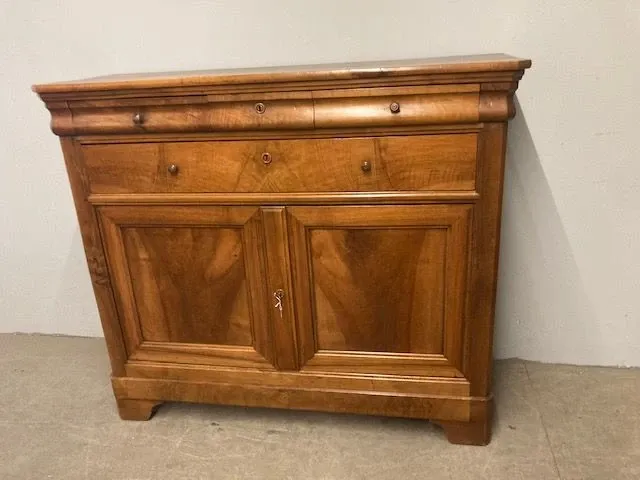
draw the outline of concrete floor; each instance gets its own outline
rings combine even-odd
[[[104,341],[97,339],[0,334],[0,480],[51,479],[152,479],[431,479],[640,479],[640,369],[590,368],[540,364],[515,360],[497,362],[495,373],[496,413],[493,442],[485,448],[448,445],[440,429],[424,421],[213,406],[174,404],[164,405],[150,422],[124,422],[118,418],[109,384],[109,371]]]

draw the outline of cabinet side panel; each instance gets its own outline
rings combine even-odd
[[[82,238],[91,279],[110,358],[112,373],[115,377],[124,375],[124,366],[127,356],[109,275],[96,214],[93,208],[87,200],[88,192],[86,177],[78,145],[72,138],[62,137],[61,143]]]
[[[464,372],[471,385],[471,395],[481,397],[489,395],[491,388],[492,350],[496,293],[499,241],[507,124],[503,123],[487,123],[480,135],[478,158],[479,165],[477,182],[480,198],[473,211],[470,271],[470,295],[468,296],[465,335],[465,362]]]

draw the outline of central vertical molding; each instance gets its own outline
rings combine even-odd
[[[261,209],[265,235],[265,252],[267,267],[268,298],[270,303],[269,313],[275,342],[275,360],[277,368],[281,370],[298,370],[296,343],[294,293],[292,283],[290,257],[288,244],[286,214],[284,207],[265,207]],[[281,308],[275,307],[279,300]]]

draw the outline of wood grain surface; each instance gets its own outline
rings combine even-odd
[[[302,65],[239,69],[230,69],[184,72],[162,72],[135,74],[121,74],[98,77],[74,81],[34,85],[33,90],[41,94],[50,93],[111,91],[121,89],[145,89],[203,87],[218,85],[230,85],[234,86],[248,84],[298,82],[311,82],[353,79],[364,79],[372,82],[377,78],[398,77],[413,75],[471,74],[481,72],[519,71],[529,67],[532,61],[503,54],[486,54],[482,55],[457,56],[369,62],[358,62],[310,65]]]
[[[98,145],[84,146],[83,153],[91,191],[98,194],[130,193],[257,192],[335,192],[411,190],[456,191],[475,190],[477,135],[472,133],[463,134],[335,139],[153,143]],[[169,172],[170,165],[175,165],[178,171],[173,174]],[[362,171],[366,161],[370,170]],[[266,164],[264,154],[269,156]]]
[[[156,360],[160,354],[168,361],[231,365],[250,365],[273,362],[273,331],[267,319],[267,291],[262,287],[265,263],[262,247],[264,236],[259,208],[253,207],[157,207],[124,206],[120,207],[101,207],[99,211],[103,230],[109,267],[115,280],[116,299],[121,313],[121,324],[131,358]],[[246,349],[228,349],[235,346]]]
[[[452,376],[461,375],[461,340],[457,334],[463,326],[470,207],[466,205],[435,205],[431,206],[378,206],[288,207],[290,233],[296,290],[298,331],[302,364],[306,369],[412,375],[433,375]]]
[[[446,240],[446,229],[440,228],[390,230],[386,229],[338,229],[326,230],[320,228],[310,231],[311,264],[318,350],[348,350],[380,352],[443,353],[443,331]]]
[[[113,76],[33,86],[51,114],[51,128],[61,141],[88,264],[111,362],[113,388],[121,418],[146,421],[163,401],[183,401],[412,417],[438,421],[452,443],[484,445],[490,440],[492,422],[491,363],[507,122],[515,114],[514,93],[530,61],[502,54],[401,61]]]
[[[143,339],[149,341],[236,345],[252,345],[252,340],[241,228],[165,227],[128,227],[123,229],[122,233]]]

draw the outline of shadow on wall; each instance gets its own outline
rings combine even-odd
[[[68,255],[57,286],[55,300],[49,313],[47,333],[55,333],[79,336],[103,336],[98,314],[97,307],[85,256],[79,227],[76,223],[73,229],[72,235],[69,239]],[[70,208],[74,208],[72,202]]]
[[[594,363],[601,355],[598,346],[600,335],[593,305],[589,299],[553,196],[530,132],[519,104],[516,99],[516,116],[509,125],[502,219],[501,246],[496,313],[495,342],[494,354],[496,358],[516,357],[547,362],[576,363]]]

